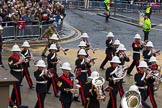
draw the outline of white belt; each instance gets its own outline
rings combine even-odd
[[[22,69],[12,69],[13,71],[18,72],[22,72],[24,70]]]
[[[143,87],[139,86],[137,87],[140,89],[147,89],[147,86],[141,86]]]
[[[87,70],[81,70],[81,72],[87,72]]]
[[[36,81],[36,83],[45,84],[48,82],[46,81]]]
[[[135,51],[132,52],[135,53],[139,53],[141,52]]]

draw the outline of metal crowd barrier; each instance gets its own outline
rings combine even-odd
[[[3,34],[2,38],[5,39],[10,39],[25,38],[29,38],[42,36],[42,35],[46,28],[47,29],[50,25],[52,23],[47,24],[43,24],[43,22],[39,22],[41,23],[38,25],[25,25],[24,29],[19,29],[19,27],[15,24],[10,25],[9,24],[9,23],[11,24],[11,21],[9,22],[3,22],[2,23],[4,29],[3,30]],[[63,22],[62,20],[58,25],[57,23],[57,28],[56,28],[58,32],[61,31]]]

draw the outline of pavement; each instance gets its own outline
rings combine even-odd
[[[24,105],[28,105],[29,107],[30,108],[34,108],[34,106],[37,100],[36,91],[35,93],[35,88],[33,89],[29,89],[25,77],[22,83],[23,85],[21,88],[22,100],[22,104]],[[66,27],[63,28],[62,34],[63,34],[61,38],[63,40],[60,42],[64,43],[71,42],[78,40],[80,38],[81,32],[75,28],[65,23]],[[68,44],[64,44],[62,45],[66,45],[71,49],[68,51],[66,56],[62,53],[64,52],[59,52],[58,55],[61,59],[62,63],[66,61],[68,61],[71,65],[73,70],[75,67],[75,63],[74,65],[76,58],[76,54],[78,49],[76,45],[74,43],[73,46],[71,44],[68,46]],[[35,59],[41,59],[41,52],[42,52],[47,41],[46,39],[40,40],[34,39],[30,39],[28,40],[31,45],[31,47],[30,49],[33,54]],[[11,54],[11,49],[13,44],[16,43],[20,45],[22,45],[22,44],[25,39],[20,39],[22,40],[8,40],[4,42],[3,50],[4,48],[3,55],[3,62],[6,69],[7,67],[7,72],[9,72],[9,68],[7,62],[8,58]],[[97,58],[96,62],[94,66],[92,66],[92,71],[95,70],[99,72],[101,76],[103,76],[104,78],[105,73],[106,72],[99,69],[100,64],[104,58],[105,57],[104,50],[105,49],[100,49],[96,51],[95,54],[90,51],[89,50],[89,55],[90,53],[91,57],[95,57]],[[45,101],[45,108],[61,108],[61,103],[60,105],[59,99],[53,96],[52,87],[51,86],[50,91],[52,94],[47,94]],[[126,82],[127,83],[123,84],[124,90],[128,90],[129,86],[133,84],[134,84],[134,79],[135,78],[126,76],[126,78],[124,79]],[[162,106],[161,100],[162,94],[162,88],[160,85],[160,89],[156,92],[155,93],[155,97],[158,104],[158,106]],[[29,70],[30,72],[31,77],[35,86],[36,83],[35,80],[33,73],[36,69],[36,68],[34,65],[33,61],[31,61]],[[108,93],[106,93],[106,101],[101,103],[101,108],[106,108],[107,103],[109,98]],[[79,103],[73,102],[71,108],[83,108],[83,106]],[[162,54],[156,58],[158,59],[158,63],[161,67],[162,63],[162,59],[161,61],[162,55]],[[125,52],[130,56],[131,61],[128,63],[125,64],[129,66],[132,60],[131,56],[132,54],[132,52],[130,51]],[[60,75],[63,73],[62,72],[59,68],[59,64],[58,67],[58,74]],[[150,100],[148,97],[147,102],[150,106],[151,105]],[[119,94],[118,96],[118,105],[119,107],[120,99]],[[128,14],[121,14],[124,15],[125,17],[130,16],[132,16],[127,13]],[[121,17],[117,17],[116,18],[119,22]],[[104,67],[106,68],[110,66],[108,62],[107,65]],[[132,73],[135,74],[136,72],[135,68]],[[156,21],[156,19],[153,19],[153,22]],[[138,14],[134,14],[135,17]],[[12,85],[10,91],[10,93],[12,89]],[[106,87],[107,83],[107,81],[105,84]],[[98,11],[97,13],[102,13]],[[157,24],[160,24],[158,23],[154,22]],[[45,61],[47,60],[45,59],[44,59]]]

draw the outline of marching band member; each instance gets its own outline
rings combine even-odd
[[[113,40],[114,36],[112,32],[109,32],[107,36],[106,44],[106,48],[107,47],[105,52],[106,54],[106,56],[104,60],[100,66],[100,69],[105,70],[104,65],[105,67],[105,64],[109,61],[107,60],[111,60],[112,59],[113,49]]]
[[[47,57],[47,61],[48,65],[47,69],[50,70],[51,68],[51,74],[53,74],[51,78],[48,79],[47,86],[48,94],[49,92],[49,90],[52,83],[54,93],[56,98],[57,97],[59,96],[58,93],[57,83],[58,79],[57,69],[57,65],[59,62],[58,58],[57,57],[57,52],[56,54],[57,49],[56,44],[51,44],[50,48],[49,49],[49,53]]]
[[[129,68],[127,72],[127,75],[132,76],[131,72],[133,69],[136,64],[136,66],[138,72],[138,68],[137,68],[139,64],[140,56],[140,50],[142,50],[143,46],[143,44],[142,46],[140,42],[141,36],[138,34],[136,34],[134,38],[135,39],[133,43],[132,42],[133,54],[133,61]]]
[[[150,57],[153,55],[152,50],[153,46],[154,47],[152,42],[150,41],[149,40],[145,46],[146,47],[144,51],[143,49],[143,55],[144,61],[148,62],[147,63],[148,65]]]
[[[119,90],[120,97],[122,97],[124,93],[124,90],[123,89],[121,80],[114,80],[113,77],[116,77],[116,74],[115,74],[118,69],[118,66],[121,62],[117,56],[114,56],[110,62],[111,66],[112,67],[107,68],[106,73],[106,80],[109,81],[109,86],[113,89],[111,90],[110,90],[109,94],[110,98],[108,104],[107,103],[107,108],[117,108],[117,94]]]
[[[101,95],[104,100],[105,98],[104,93],[102,89],[102,85],[100,86],[101,94],[97,93],[100,91],[98,90],[97,89],[93,83],[92,84],[93,78],[95,81],[95,78],[99,78],[99,73],[97,71],[93,71],[91,74],[92,75],[88,77],[90,80],[91,81],[87,82],[84,88],[85,92],[85,96],[88,102],[86,104],[86,108],[100,108],[100,101],[101,97],[100,99]],[[105,83],[103,81],[100,82]]]
[[[139,72],[135,74],[134,79],[136,83],[135,82],[136,87],[137,85],[141,94],[141,97],[143,101],[146,101],[148,92],[147,88],[148,90],[147,82],[148,84],[148,79],[151,77],[148,73],[147,75],[147,70],[148,66],[146,62],[145,61],[141,61],[138,67],[139,67]]]
[[[81,49],[78,54],[78,58],[75,62],[76,68],[76,73],[75,71],[76,77],[79,81],[79,83],[81,87],[80,86],[80,91],[82,103],[82,105],[86,105],[86,101],[84,93],[83,87],[87,81],[87,66],[85,60],[85,56],[87,55],[85,50],[83,49]],[[74,97],[74,101],[78,101],[79,102],[78,98],[80,98],[75,96]]]
[[[156,99],[155,101],[154,94],[154,88],[156,83],[156,79],[152,77],[151,76],[148,80],[147,87],[148,85],[148,89],[146,90],[148,90],[148,94],[150,98],[151,104],[152,102],[152,107],[155,108],[157,108]],[[153,56],[151,57],[149,62],[150,62],[149,68],[150,68],[152,73],[157,73],[158,71],[158,65],[156,63],[157,59],[156,61],[156,57]]]
[[[122,63],[118,64],[124,66],[125,62],[129,62],[130,61],[129,57],[127,57],[125,52],[126,50],[125,46],[122,44],[121,43],[117,49],[116,54],[119,58],[121,62]]]
[[[15,82],[13,86],[12,95],[11,93],[11,98],[14,103],[16,103],[17,106],[20,106],[21,104],[21,98],[20,85],[22,81],[22,74],[23,72],[22,63],[25,61],[24,58],[20,58],[20,51],[21,51],[18,45],[15,44],[15,46],[14,44],[11,51],[14,53],[8,58],[8,64],[10,68],[10,73],[19,80],[17,81],[19,82]]]
[[[23,64],[23,79],[25,75],[26,81],[27,79],[28,84],[31,89],[34,88],[33,85],[33,83],[31,79],[30,74],[28,69],[30,66],[29,62],[30,62],[32,56],[29,49],[30,47],[29,43],[27,42],[29,41],[25,41],[22,46],[23,47],[23,51],[22,49],[21,53],[25,58],[25,62]]]
[[[81,36],[83,42],[84,41],[86,45],[85,47],[85,51],[86,49],[88,51],[90,47],[90,45],[88,39],[89,37],[87,33],[83,33]]]
[[[61,102],[62,108],[70,108],[73,100],[73,94],[75,94],[76,90],[72,87],[74,86],[72,80],[73,75],[71,75],[71,67],[69,63],[68,62],[64,62],[62,66],[63,67],[59,67],[62,69],[63,73],[59,78],[57,83],[58,89],[59,89],[61,93],[60,94],[60,99],[59,99]]]
[[[82,48],[83,49],[85,50],[87,55],[85,56],[88,57],[89,56],[87,51],[86,48],[87,45],[86,44],[84,41],[80,41],[79,46],[78,44],[79,50],[77,52],[77,57],[79,52]]]
[[[116,53],[116,52],[120,44],[120,41],[117,39],[116,39],[113,44],[114,48],[113,49],[113,54],[115,57]]]
[[[36,80],[36,87],[37,97],[38,99],[36,103],[35,108],[44,108],[44,101],[46,96],[47,90],[47,82],[48,78],[49,78],[45,69],[46,66],[44,61],[43,60],[39,60],[36,65],[38,67],[36,71],[34,72],[34,76]]]

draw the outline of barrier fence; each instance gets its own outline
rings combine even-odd
[[[46,28],[47,29],[51,23],[45,24],[43,23],[45,22],[38,22],[41,24],[35,25],[24,25],[23,29],[21,26],[20,26],[16,24],[14,24],[13,25],[13,21],[11,22],[11,21],[9,22],[2,22],[2,25],[4,25],[3,28],[4,28],[3,30],[3,34],[2,38],[5,39],[13,39],[22,38],[26,38],[37,37],[42,36],[42,35]],[[58,32],[61,31],[62,27],[63,21],[62,21],[58,23],[56,28]],[[9,24],[11,24],[12,23],[12,25]]]

